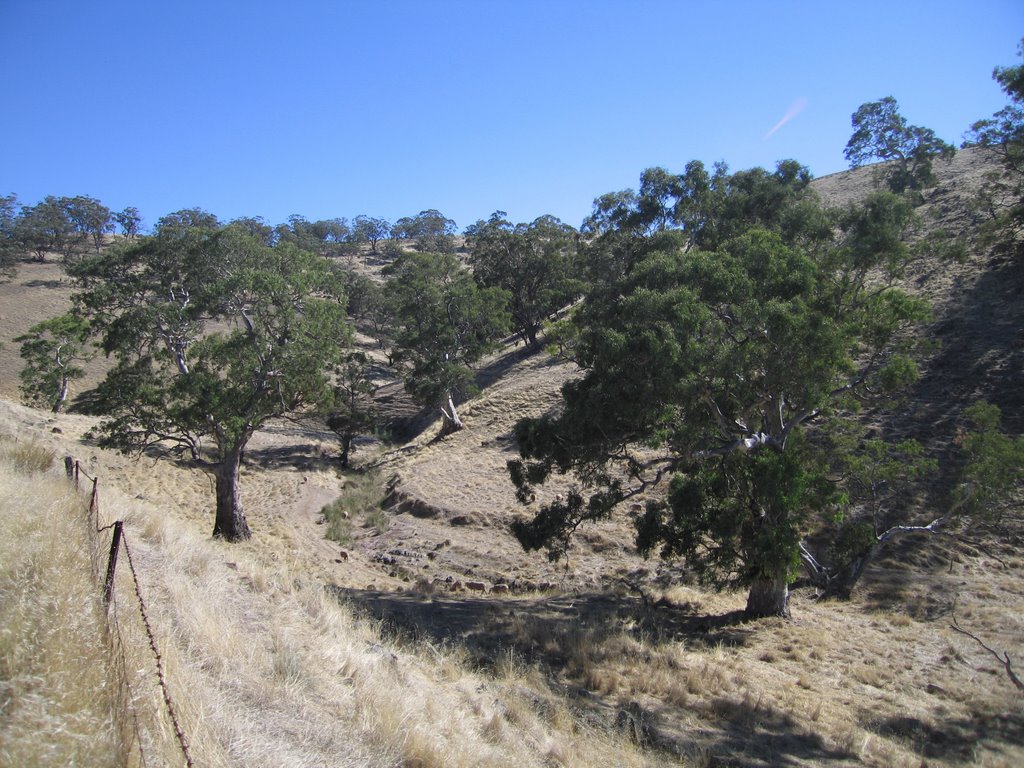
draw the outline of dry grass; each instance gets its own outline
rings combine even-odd
[[[43,474],[54,455],[44,447],[30,442],[0,442],[0,525],[5,533],[0,539],[0,764],[11,766],[119,765],[126,754],[116,713],[120,698],[106,645],[102,609],[92,567],[86,515],[81,498],[58,476]]]
[[[792,621],[740,622],[743,594],[706,594],[674,568],[640,560],[629,545],[629,519],[613,520],[583,532],[567,567],[521,551],[505,528],[518,509],[503,467],[514,454],[508,433],[518,418],[551,408],[571,367],[538,356],[517,360],[514,349],[482,372],[492,383],[461,411],[468,429],[435,443],[432,430],[377,461],[383,479],[395,475],[408,507],[377,511],[379,481],[370,482],[370,500],[324,456],[334,447],[328,434],[286,423],[270,425],[253,439],[240,490],[255,538],[232,547],[210,539],[212,491],[208,475],[166,461],[132,461],[95,448],[81,437],[93,423],[81,416],[44,414],[0,402],[0,434],[15,438],[32,466],[71,452],[100,478],[102,524],[123,518],[179,715],[198,766],[459,766],[734,765],[1011,766],[1024,764],[1024,717],[1018,696],[997,663],[969,639],[948,629],[951,616],[1015,660],[1024,656],[1021,531],[1008,530],[984,550],[920,540],[875,562],[850,603],[816,603],[805,589],[795,592]],[[126,662],[112,671],[131,691],[109,707],[128,716],[108,731],[127,764],[180,764],[127,570],[120,569],[113,609]],[[0,293],[0,327],[21,330],[37,304],[64,297],[65,286],[32,269]],[[961,265],[923,279],[922,288],[951,303],[977,266]],[[332,507],[350,513],[329,541],[322,511],[344,492],[352,497]],[[8,344],[0,361],[0,394],[17,389],[3,367],[17,346]],[[61,486],[53,469],[36,475]],[[32,535],[17,528],[11,542]]]

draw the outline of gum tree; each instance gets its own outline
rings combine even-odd
[[[391,324],[395,350],[392,358],[403,370],[406,387],[414,399],[423,406],[439,408],[443,416],[442,435],[461,429],[463,425],[456,409],[456,403],[471,394],[474,389],[471,365],[496,346],[496,342],[509,328],[508,293],[497,287],[481,288],[453,254],[405,253],[386,270],[385,298],[391,309]]]
[[[510,295],[509,310],[516,333],[530,346],[535,346],[543,323],[549,316],[569,304],[582,290],[582,282],[576,273],[577,233],[575,229],[552,216],[543,216],[528,224],[513,224],[504,218],[504,212],[498,211],[485,222],[481,221],[466,230],[472,246],[470,260],[476,281],[483,286],[495,286],[505,289]]]
[[[94,394],[91,409],[106,417],[99,429],[100,443],[135,455],[159,447],[170,453],[185,453],[214,474],[216,499],[214,535],[234,542],[251,536],[238,491],[242,454],[253,434],[269,419],[317,405],[330,397],[329,367],[340,360],[350,334],[342,297],[326,260],[286,242],[271,247],[234,226],[220,227],[213,218],[194,210],[163,217],[153,236],[122,243],[77,264],[72,271],[83,289],[74,297],[80,312],[89,319],[105,353],[116,363]]]
[[[851,118],[854,131],[843,153],[854,169],[874,160],[894,163],[886,173],[889,189],[898,193],[907,190],[922,190],[937,183],[931,166],[934,159],[951,160],[956,148],[938,138],[931,129],[910,125],[900,113],[897,101],[891,95],[878,101],[862,104]]]
[[[49,407],[54,414],[62,411],[68,397],[71,381],[83,378],[85,372],[80,364],[95,356],[89,344],[89,326],[83,319],[72,314],[65,314],[34,325],[27,333],[14,339],[21,344],[20,353],[26,364],[20,375],[22,396],[28,405]]]
[[[670,229],[633,227],[631,261],[618,278],[596,283],[573,316],[573,353],[582,375],[564,386],[559,412],[520,421],[514,429],[522,459],[508,463],[520,502],[531,502],[535,486],[554,474],[572,473],[578,483],[566,496],[513,525],[514,533],[526,549],[546,548],[550,558],[565,556],[577,526],[604,517],[629,498],[646,503],[634,520],[639,550],[682,559],[708,583],[747,587],[750,616],[788,615],[788,586],[799,562],[801,538],[811,520],[842,501],[828,477],[828,465],[814,431],[852,395],[899,387],[915,374],[914,365],[900,353],[900,339],[926,313],[923,306],[893,286],[909,254],[899,238],[913,217],[909,202],[890,193],[877,193],[864,207],[825,215],[801,181],[780,164],[780,173],[745,172],[694,187],[697,168],[690,167],[677,186],[675,205],[646,206],[658,216],[667,208],[676,210]],[[642,195],[608,220],[625,222],[644,214]],[[621,249],[621,232],[608,230]],[[823,216],[835,226],[821,227]]]

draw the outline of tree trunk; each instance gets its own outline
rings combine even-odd
[[[52,413],[61,413],[69,392],[69,381],[67,376],[63,376],[61,382],[60,388],[56,399],[52,407]]]
[[[443,406],[441,409],[443,416],[442,428],[439,436],[444,437],[457,431],[463,429],[464,425],[457,413],[452,395],[448,393],[448,407],[447,411]]]
[[[348,469],[350,460],[351,446],[353,441],[353,437],[349,435],[342,435],[340,441],[341,446],[340,461],[342,468]]]
[[[251,533],[244,514],[238,490],[238,484],[241,449],[235,449],[230,452],[216,469],[216,515],[213,535],[231,542],[241,541],[250,538]]]
[[[788,603],[789,592],[788,587],[789,580],[786,571],[783,570],[774,574],[760,577],[751,584],[746,607],[746,614],[753,618],[776,616],[790,618],[790,613]]]

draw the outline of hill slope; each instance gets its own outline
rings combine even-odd
[[[679,754],[705,765],[1017,765],[1024,761],[1024,714],[1003,669],[972,640],[949,629],[952,616],[1014,660],[1024,651],[1024,607],[1019,530],[979,548],[940,539],[916,540],[874,568],[850,603],[818,603],[809,589],[796,591],[792,621],[738,622],[743,595],[705,593],[686,582],[677,569],[636,556],[625,516],[581,532],[568,568],[522,552],[506,528],[519,509],[503,467],[516,449],[508,437],[515,420],[553,408],[571,367],[542,355],[524,357],[510,348],[481,371],[489,386],[462,411],[467,428],[438,442],[431,427],[412,442],[372,458],[392,494],[383,525],[355,526],[345,547],[325,539],[320,509],[352,481],[336,472],[332,437],[316,424],[275,423],[254,438],[243,470],[241,492],[255,539],[237,547],[209,540],[213,499],[208,477],[184,464],[122,457],[94,447],[84,436],[95,421],[75,414],[54,416],[0,401],[0,434],[75,455],[102,481],[105,517],[125,516],[139,549],[147,593],[180,678],[190,728],[208,765],[527,765],[670,764]],[[924,260],[907,279],[936,306],[931,332],[941,342],[902,410],[876,425],[890,434],[915,435],[948,462],[961,409],[980,395],[1000,404],[1012,432],[1024,429],[1019,377],[1022,367],[1022,269],[977,252],[964,264]],[[0,291],[0,395],[13,402],[17,394],[17,345],[7,341],[66,305],[70,291],[55,265],[26,264]],[[921,211],[926,221],[962,229],[971,222],[967,199],[986,167],[982,157],[966,151],[938,169],[940,181]],[[816,180],[823,198],[840,204],[866,193],[872,168]]]

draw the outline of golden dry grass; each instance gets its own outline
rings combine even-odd
[[[120,765],[123,755],[123,742],[115,714],[119,696],[104,637],[105,628],[89,550],[88,521],[82,500],[60,476],[47,472],[45,457],[53,458],[53,453],[35,443],[0,441],[0,525],[4,533],[0,540],[0,764],[10,766]]]

